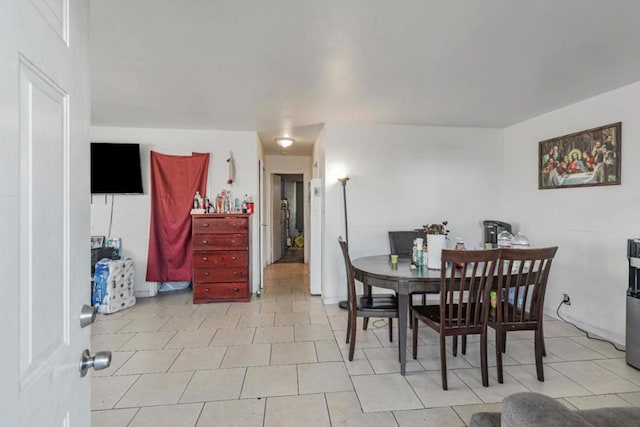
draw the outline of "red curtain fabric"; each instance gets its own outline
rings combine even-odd
[[[191,223],[190,210],[193,206],[193,198],[197,190],[205,198],[209,159],[209,154],[195,153],[191,156],[174,156],[151,151],[151,215],[147,271],[146,280],[150,282],[191,281]]]

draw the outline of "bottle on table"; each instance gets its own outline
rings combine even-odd
[[[456,244],[454,249],[457,250],[464,250],[466,249],[464,241],[462,238],[458,237],[457,239],[456,237]],[[464,263],[456,263],[455,267],[458,269],[462,269],[464,267]]]
[[[203,200],[198,190],[197,190],[194,197],[193,204],[193,208],[195,209],[199,209],[203,208]]]

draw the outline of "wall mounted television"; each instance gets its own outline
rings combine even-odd
[[[129,143],[97,143],[91,142],[91,194],[143,194],[141,167],[139,144]]]

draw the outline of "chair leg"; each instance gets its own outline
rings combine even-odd
[[[489,386],[488,374],[487,351],[487,331],[485,330],[481,335],[481,355],[480,353],[481,359],[481,367],[482,383],[485,388]],[[466,340],[466,336],[463,336],[463,344]]]
[[[426,305],[427,301],[426,303],[426,294],[422,294],[422,304],[425,305]]]
[[[418,330],[418,321],[416,316],[412,314],[411,324],[412,322],[412,349],[413,359],[417,359],[417,352]]]
[[[542,356],[545,357],[547,356],[546,350],[546,346],[544,338],[543,322],[540,322],[540,332],[542,344]]]
[[[350,330],[349,354],[349,361],[352,361],[354,356],[355,347],[356,339],[356,334],[357,328],[355,324],[356,322],[356,318],[354,315],[352,318],[352,322],[353,324]]]
[[[497,378],[499,383],[503,384],[503,376],[502,355],[502,351],[503,345],[502,340],[504,339],[504,335],[500,329],[496,329],[496,341],[495,345],[496,351],[496,362]]]
[[[535,355],[537,376],[539,381],[544,382],[543,361],[542,362],[543,352],[543,338],[542,331],[538,328],[535,332]]]
[[[452,353],[455,358],[457,355],[457,351],[458,337],[457,335],[453,335],[452,338]]]
[[[503,331],[502,332],[502,339],[501,343],[502,343],[501,347],[502,353],[506,353],[506,343],[507,337],[506,330],[505,330]]]
[[[391,318],[388,318],[389,328],[389,342],[393,342],[393,318],[389,317]]]
[[[347,323],[346,340],[347,345],[349,342],[350,334],[352,325],[351,324],[351,315],[352,314],[348,313],[347,319]]]
[[[445,336],[441,334],[440,339],[440,349],[441,367],[442,385],[444,391],[448,389],[447,379],[446,362],[446,347]]]
[[[369,319],[368,317],[364,317],[363,320],[363,330],[367,330]]]
[[[464,355],[466,355],[466,351],[467,337],[466,335],[462,335],[461,340],[462,340],[461,353]]]
[[[413,323],[411,317],[411,312],[413,305],[413,294],[409,294],[409,298],[408,299],[409,305],[408,310],[409,316],[408,323],[409,329],[412,329],[413,327]],[[396,296],[397,298],[397,293]]]

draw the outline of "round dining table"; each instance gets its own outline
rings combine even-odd
[[[405,375],[407,338],[408,316],[410,294],[414,292],[428,292],[439,293],[440,287],[441,270],[428,270],[426,266],[419,269],[411,267],[410,257],[400,257],[396,266],[391,264],[389,255],[378,255],[353,259],[352,264],[355,271],[355,278],[365,284],[365,293],[369,292],[372,286],[394,290],[397,294],[398,300],[398,339],[401,375]]]

